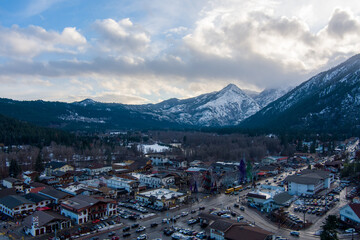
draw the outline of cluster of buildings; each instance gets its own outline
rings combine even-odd
[[[131,162],[114,164],[114,166],[90,166],[84,169],[77,170],[65,162],[51,162],[46,165],[43,174],[32,172],[24,172],[20,178],[9,177],[2,180],[2,188],[0,192],[0,214],[2,219],[11,218],[17,221],[23,220],[24,230],[28,235],[37,236],[78,225],[94,221],[98,219],[117,215],[117,199],[122,198],[132,198],[147,205],[155,207],[154,209],[167,209],[187,201],[191,192],[179,192],[179,186],[182,182],[182,176],[171,171],[152,171],[151,162],[147,162],[142,168],[131,169]]]

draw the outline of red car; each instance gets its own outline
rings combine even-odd
[[[119,237],[118,236],[114,236],[113,235],[112,240],[119,240]]]
[[[93,220],[92,223],[94,224],[100,222],[100,219],[95,219],[97,220]]]

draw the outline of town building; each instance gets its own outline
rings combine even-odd
[[[89,175],[93,176],[102,174],[106,174],[113,170],[112,166],[106,166],[92,165],[94,166],[90,166],[84,169]]]
[[[47,176],[51,176],[53,172],[58,171],[65,172],[69,171],[73,171],[74,169],[74,167],[70,165],[65,162],[59,162],[53,161],[51,162],[46,164],[45,167],[45,173]]]
[[[304,169],[301,173],[294,175],[289,176],[284,180],[288,182],[288,193],[292,195],[301,195],[305,194],[312,195],[317,193],[322,190],[330,188],[331,184],[334,180],[334,174],[327,171],[318,170],[314,170]]]
[[[175,183],[175,179],[174,176],[170,176],[161,174],[149,174],[133,173],[132,176],[136,177],[139,181],[139,183],[144,185],[149,188],[159,188],[163,186],[168,187],[166,186],[172,185]]]
[[[6,178],[2,180],[2,185],[7,188],[13,188],[17,190],[18,191],[23,192],[24,190],[24,183],[20,180],[15,178],[9,177]]]
[[[67,229],[71,227],[71,221],[70,219],[60,215],[57,213],[50,211],[36,211],[31,215],[26,217],[23,222],[24,230],[26,234],[31,235],[35,237],[43,234],[47,234],[55,232],[57,230]]]
[[[35,211],[37,207],[35,203],[29,200],[22,196],[18,195],[10,195],[0,199],[0,212],[4,214],[13,218],[21,217],[25,214],[27,214]]]
[[[138,181],[130,179],[118,177],[117,177],[114,176],[106,180],[107,186],[107,187],[118,190],[124,189],[130,193],[137,190],[139,183]]]
[[[177,204],[185,202],[187,199],[188,195],[184,193],[174,191],[169,189],[162,188],[160,189],[156,189],[142,192],[137,194],[136,196],[136,200],[143,203],[152,205],[161,208],[169,208],[177,205]]]
[[[55,204],[59,204],[62,201],[70,197],[71,197],[71,195],[62,191],[57,190],[51,187],[48,187],[38,192],[42,195],[48,197],[53,200]]]
[[[265,230],[256,226],[250,225],[244,222],[235,222],[231,220],[219,219],[213,222],[210,226],[210,238],[217,240],[236,240],[240,239],[263,240],[269,240],[274,239],[274,233]]]
[[[350,226],[354,227],[355,228],[360,229],[360,204],[358,203],[353,203],[346,205],[340,209],[340,217],[341,221],[342,221]]]
[[[263,212],[270,212],[283,206],[289,206],[293,200],[293,196],[290,195],[284,191],[284,188],[280,187],[264,185],[263,185],[253,191],[249,192],[246,197],[249,204],[254,207]]]
[[[61,214],[71,219],[77,224],[81,224],[101,218],[107,216],[112,216],[116,214],[116,201],[111,199],[105,199],[101,197],[97,196],[93,196],[91,197],[83,195],[78,195],[74,197],[62,202],[60,208]]]

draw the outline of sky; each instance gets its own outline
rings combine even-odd
[[[295,86],[315,75],[336,65],[359,52],[360,48],[360,4],[355,0],[199,0],[108,0],[104,1],[88,0],[0,0],[0,97],[20,100],[77,101],[88,98],[98,101],[131,104],[156,103],[171,98],[187,98],[221,89],[232,82],[242,89],[260,92],[264,89]]]

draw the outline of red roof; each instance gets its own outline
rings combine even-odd
[[[44,189],[46,188],[44,187],[35,187],[37,188],[32,188],[30,189],[30,193],[38,193],[38,192],[43,190]]]
[[[39,207],[35,209],[38,211],[42,211],[49,210],[52,208],[48,207]]]
[[[350,207],[359,218],[360,218],[360,204],[358,203],[352,203],[348,205],[350,206]]]

